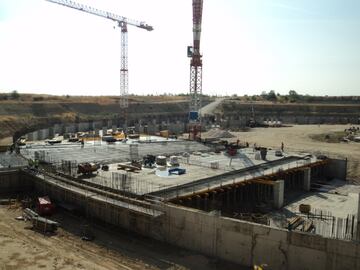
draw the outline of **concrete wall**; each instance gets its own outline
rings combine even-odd
[[[49,129],[47,128],[39,130],[38,131],[38,139],[41,140],[49,139]]]
[[[75,133],[77,128],[76,124],[69,124],[65,126],[65,133]]]
[[[13,170],[11,171],[0,171],[0,194],[5,194],[9,193],[14,194],[14,193],[30,191],[33,189],[33,181],[24,175],[24,174],[17,170]]]
[[[87,196],[83,194],[77,193],[75,189],[66,189],[44,181],[29,174],[27,178],[35,182],[34,187],[40,195],[48,195],[56,202],[65,202],[75,205],[90,218],[101,220],[158,240],[167,242],[212,256],[248,266],[255,264],[267,263],[270,269],[318,269],[360,269],[360,246],[359,242],[353,242],[324,238],[320,236],[283,230],[214,215],[197,210],[159,202],[153,205],[153,208],[162,211],[163,215],[156,218],[136,213],[124,208],[108,203],[97,196]]]
[[[165,207],[167,215],[167,220],[166,224],[168,232],[166,233],[168,242],[190,249],[200,251],[209,255],[218,257],[244,265],[249,265],[267,263],[270,269],[360,269],[360,247],[359,243],[324,238],[320,236],[277,229],[257,224],[249,223],[228,218],[214,216],[195,210],[187,209],[169,205]]]
[[[339,159],[331,159],[329,163],[325,165],[324,172],[325,176],[328,177],[332,179],[336,178],[337,179],[343,180],[345,181],[347,177],[347,160]]]
[[[7,146],[12,144],[13,142],[13,137],[9,136],[10,137],[6,137],[2,139],[0,139],[0,146]]]

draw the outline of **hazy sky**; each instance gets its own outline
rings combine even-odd
[[[293,89],[301,93],[315,95],[360,95],[360,0],[204,0],[203,27],[201,49],[203,56],[203,93],[208,94],[256,94],[273,89],[283,94]],[[62,95],[119,95],[120,41],[120,31],[112,21],[41,0],[0,0],[0,92],[12,91],[55,94]],[[187,93],[189,88],[189,60],[186,55],[186,47],[192,43],[192,0],[79,0],[77,1],[130,18],[144,21],[155,27],[152,33],[129,25],[129,91],[134,94]]]

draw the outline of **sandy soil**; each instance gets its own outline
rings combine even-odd
[[[63,270],[72,269],[100,270],[104,269],[167,269],[171,270],[186,269],[246,269],[230,263],[218,261],[214,259],[192,252],[130,233],[117,228],[107,228],[102,225],[95,225],[87,221],[96,238],[91,243],[80,240],[81,230],[81,225],[85,223],[83,218],[73,216],[66,212],[60,212],[51,218],[58,221],[63,225],[55,235],[49,236],[33,231],[30,224],[14,219],[22,214],[21,208],[12,208],[0,205],[0,270],[21,269],[59,269]]]
[[[351,127],[348,125],[293,125],[295,126],[280,128],[258,128],[252,129],[248,132],[232,132],[242,141],[246,141],[250,143],[250,145],[256,144],[280,149],[282,141],[283,142],[286,150],[297,150],[315,153],[323,153],[333,157],[348,158],[348,178],[360,183],[360,143],[356,143],[352,142],[348,143],[329,143],[316,141],[310,138],[310,134],[320,134],[329,132],[342,131],[346,128]]]

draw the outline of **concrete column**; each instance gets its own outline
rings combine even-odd
[[[54,130],[51,126],[49,129],[49,137],[52,138],[55,136]]]
[[[109,130],[112,126],[112,120],[108,120],[107,123],[107,127]]]
[[[284,199],[284,180],[277,180],[274,184],[273,188],[274,202],[274,206],[276,209],[280,209],[283,205]]]
[[[357,219],[356,234],[356,240],[360,241],[360,193],[357,194],[358,200],[357,216]],[[354,194],[355,199],[356,198],[356,194]]]
[[[107,133],[107,126],[104,126],[102,129],[102,136],[105,136]]]
[[[358,203],[357,216],[357,220],[359,224],[360,222],[360,193],[358,193]],[[356,197],[356,192],[353,196],[356,198],[355,195]]]
[[[303,189],[306,191],[310,191],[311,185],[311,168],[307,168],[302,172],[304,172],[303,183]]]

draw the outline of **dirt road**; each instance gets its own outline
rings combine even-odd
[[[343,131],[345,128],[349,128],[349,125],[296,125],[291,127],[277,128],[258,128],[252,129],[248,132],[232,132],[242,141],[246,141],[250,143],[250,145],[254,144],[281,149],[280,148],[282,141],[285,147],[285,152],[287,149],[305,151],[314,153],[319,152],[335,157],[348,158],[348,175],[349,179],[356,179],[359,184],[360,182],[360,143],[356,143],[352,142],[348,143],[329,143],[316,141],[310,138],[310,134],[321,134],[329,132]]]
[[[20,208],[12,209],[0,205],[0,270],[45,269],[59,269],[63,270],[72,269],[100,270],[111,269],[167,269],[171,270],[190,269],[243,269],[236,265],[220,261],[189,251],[124,231],[119,228],[111,228],[90,223],[91,230],[95,236],[95,241],[88,242],[80,240],[81,232],[81,225],[85,222],[82,218],[73,216],[66,212],[59,212],[53,218],[58,221],[62,226],[54,236],[46,236],[30,229],[30,223],[14,220],[23,213]]]

